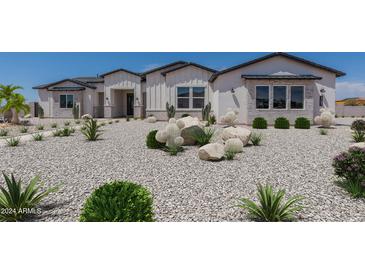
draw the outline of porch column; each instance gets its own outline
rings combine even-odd
[[[137,84],[134,90],[134,117],[135,117],[139,118],[143,116],[143,100],[142,96],[141,83]]]
[[[104,93],[105,93],[104,100],[104,117],[107,118],[111,118],[113,117],[112,108],[113,108],[114,92],[111,88],[105,88]]]

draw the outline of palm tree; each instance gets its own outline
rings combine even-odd
[[[24,111],[24,113],[29,113],[30,109],[29,105],[26,104],[24,96],[18,93],[14,93],[15,90],[22,89],[22,87],[18,86],[9,85],[5,86],[6,85],[0,85],[0,103],[1,111],[4,112],[11,110],[12,112],[12,116],[11,123],[17,124],[19,123],[19,119],[18,115],[20,111]],[[6,100],[6,104],[2,107],[1,104],[3,100]]]

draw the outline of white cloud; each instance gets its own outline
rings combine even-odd
[[[160,66],[160,64],[154,63],[150,64],[148,64],[143,67],[142,69],[143,73],[145,71],[151,70]]]
[[[365,83],[357,82],[337,82],[336,85],[336,99],[341,99],[355,97],[364,97],[365,99]]]

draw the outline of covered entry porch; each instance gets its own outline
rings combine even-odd
[[[110,89],[110,93],[108,97],[107,95],[105,99],[104,113],[106,118],[127,117],[134,117],[134,90],[132,89]]]

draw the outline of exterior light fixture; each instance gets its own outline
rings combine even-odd
[[[320,91],[322,94],[326,92],[326,91],[323,87]]]
[[[233,87],[231,90],[231,93],[235,93],[235,91]]]

